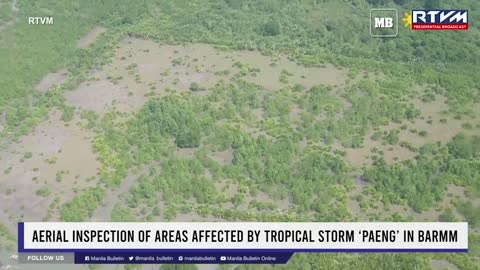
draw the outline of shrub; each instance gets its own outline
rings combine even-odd
[[[276,36],[280,34],[281,34],[281,26],[278,20],[271,20],[264,24],[263,29],[263,35],[266,36]]]
[[[45,197],[49,196],[51,193],[51,191],[49,187],[47,186],[45,186],[41,188],[36,191],[36,195],[40,196]]]

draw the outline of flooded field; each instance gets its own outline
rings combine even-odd
[[[121,203],[121,195],[122,195],[128,192],[134,182],[141,176],[148,173],[150,167],[155,165],[146,166],[138,171],[134,172],[130,172],[130,174],[125,178],[121,184],[121,186],[115,189],[110,189],[108,190],[104,200],[104,204],[97,209],[96,210],[90,220],[92,221],[101,222],[101,221],[106,222],[111,220],[111,214],[113,209],[117,203]]]
[[[291,205],[288,199],[282,199],[274,198],[266,193],[262,191],[248,192],[242,192],[240,184],[230,181],[226,180],[222,180],[215,183],[216,188],[219,193],[230,199],[236,196],[241,195],[243,199],[237,207],[243,210],[247,210],[251,208],[251,204],[260,203],[273,208],[272,210],[278,210],[283,211],[288,210]],[[226,202],[223,206],[227,208],[233,208],[234,206],[232,202]]]
[[[190,92],[193,83],[205,90],[221,81],[228,82],[235,74],[239,74],[246,66],[260,70],[242,78],[246,80],[260,85],[268,89],[277,89],[286,85],[278,80],[283,69],[291,73],[289,84],[299,83],[309,87],[320,84],[332,85],[343,84],[347,77],[347,72],[331,66],[308,68],[298,65],[284,57],[279,58],[272,63],[272,58],[253,51],[225,52],[216,50],[213,46],[205,44],[191,44],[183,46],[161,45],[153,41],[131,38],[127,38],[121,42],[110,64],[99,71],[92,73],[90,79],[82,84],[77,90],[67,93],[66,97],[69,103],[86,110],[92,110],[100,114],[113,109],[124,112],[132,112],[137,110],[152,96],[163,95],[174,92]],[[206,93],[199,91],[194,94]]]
[[[275,90],[285,86],[285,83],[280,81],[279,79],[283,71],[290,73],[288,83],[295,84],[301,84],[307,89],[319,84],[337,86],[345,85],[348,72],[337,68],[331,65],[324,65],[324,67],[306,67],[299,65],[283,56],[280,56],[274,59],[271,57],[262,55],[258,52],[254,51],[242,51],[240,52],[234,52],[230,59],[234,62],[238,62],[245,63],[260,70],[256,76],[247,78],[250,81],[260,85],[270,90]]]
[[[461,132],[470,135],[480,134],[480,129],[478,125],[480,122],[480,118],[471,117],[467,116],[462,119],[456,119],[452,116],[445,113],[448,109],[448,105],[444,96],[436,96],[435,101],[427,102],[423,102],[418,99],[411,100],[416,108],[420,109],[421,113],[419,117],[412,122],[408,121],[399,124],[393,123],[379,128],[379,131],[385,134],[392,130],[398,130],[399,142],[406,142],[416,148],[420,147],[425,144],[439,142],[446,143]],[[346,152],[346,157],[351,164],[358,168],[363,166],[372,164],[372,156],[381,151],[383,152],[383,157],[387,163],[395,163],[410,159],[415,157],[416,153],[405,147],[403,147],[398,144],[392,145],[384,143],[381,139],[373,140],[372,137],[377,130],[371,130],[365,137],[364,147],[354,149],[350,148],[344,149]],[[476,105],[473,110],[480,116],[480,105]],[[466,129],[464,123],[472,123],[472,129]]]
[[[94,42],[102,33],[106,31],[106,29],[102,27],[98,26],[96,26],[78,41],[77,46],[79,48],[86,48]]]
[[[443,199],[428,210],[421,213],[414,211],[410,206],[393,204],[387,207],[381,202],[376,202],[373,204],[369,203],[369,207],[367,209],[363,209],[360,202],[354,199],[355,197],[362,193],[369,184],[361,180],[357,180],[354,190],[349,193],[349,197],[347,201],[347,207],[350,213],[359,221],[368,221],[373,217],[379,216],[385,218],[394,215],[399,215],[405,217],[410,217],[417,222],[435,222],[440,220],[440,216],[446,208],[452,207],[460,200],[471,200],[465,195],[466,191],[464,187],[456,186],[452,184],[448,185],[446,195]],[[462,215],[455,210],[453,212],[459,221],[463,219]],[[480,199],[476,199],[471,202],[476,206],[480,205]],[[367,196],[362,199],[368,201]]]
[[[93,111],[101,116],[110,111],[116,111],[134,113],[151,97],[166,95],[172,93],[192,93],[196,95],[202,93],[208,93],[208,89],[219,82],[227,82],[233,79],[241,73],[243,69],[255,69],[256,72],[242,76],[242,79],[258,84],[269,90],[275,90],[289,84],[299,83],[309,87],[320,84],[335,85],[343,85],[347,77],[347,72],[328,65],[324,67],[308,68],[298,65],[284,57],[273,59],[254,51],[225,52],[217,50],[213,46],[205,44],[191,44],[183,46],[161,45],[152,41],[133,38],[127,38],[120,43],[111,62],[100,70],[91,73],[89,79],[81,84],[77,89],[66,93],[67,102],[81,110]],[[136,179],[130,175],[117,191],[109,191],[108,195],[112,200],[106,200],[106,204],[99,209],[94,216],[93,220],[104,220],[108,219],[116,201],[114,197],[126,192]],[[279,202],[260,191],[255,197],[246,196],[242,204],[242,209],[246,209],[253,200],[261,203],[278,204],[279,209],[288,209],[289,205],[288,201]],[[231,164],[233,157],[233,150],[229,149],[224,151],[211,153],[210,157],[221,166]],[[192,148],[176,149],[174,155],[181,158],[191,158],[197,149]],[[194,213],[177,215],[176,220],[206,220]],[[255,127],[246,126],[242,128],[254,136],[267,133]],[[288,83],[280,81],[281,74],[286,71],[290,73]],[[263,119],[263,111],[259,109],[252,113],[257,120]],[[193,92],[191,87],[195,84],[205,90]]]
[[[191,92],[194,84],[205,92],[220,81],[229,82],[241,73],[243,79],[259,85],[271,91],[280,89],[286,85],[301,84],[307,89],[313,86],[322,84],[341,88],[349,82],[347,71],[328,65],[321,67],[306,67],[298,65],[282,56],[272,57],[265,56],[255,51],[221,51],[208,44],[190,44],[182,46],[162,45],[152,41],[133,38],[127,38],[120,43],[111,62],[99,70],[92,71],[88,79],[75,90],[66,92],[67,103],[85,111],[92,111],[101,116],[110,111],[116,111],[134,113],[151,97],[175,93]],[[2,214],[10,220],[23,217],[35,220],[45,217],[45,210],[55,197],[65,198],[74,194],[76,190],[94,185],[95,181],[85,181],[95,176],[99,165],[91,151],[91,140],[94,134],[76,127],[74,119],[67,127],[56,112],[49,121],[40,125],[33,134],[25,137],[15,146],[15,150],[3,151],[1,158],[6,161],[1,169],[8,172],[5,176],[5,185],[2,185],[5,210]],[[464,120],[449,119],[441,123],[442,113],[449,107],[441,97],[432,102],[426,103],[414,100],[414,105],[420,109],[423,117],[411,123],[392,124],[380,128],[383,133],[393,129],[400,129],[400,125],[407,125],[399,133],[400,141],[409,142],[416,147],[428,142],[440,141],[445,142],[461,131]],[[391,163],[413,158],[416,154],[403,146],[385,144],[380,140],[372,140],[373,130],[366,137],[364,147],[352,149],[339,146],[333,147],[345,151],[347,160],[355,167],[371,164],[372,150],[381,151],[386,161]],[[46,91],[54,85],[63,83],[69,77],[66,70],[48,74],[37,86],[37,90]],[[247,197],[242,204],[244,209],[254,200],[261,202],[278,204],[280,209],[288,209],[288,201],[282,203],[261,192],[255,198]],[[233,159],[233,149],[228,149],[224,151],[211,153],[210,157],[220,165],[230,165]],[[105,29],[96,27],[78,42],[81,48],[89,46]],[[106,200],[109,202],[96,213],[94,220],[107,220],[116,200]],[[17,199],[28,200],[31,196],[37,200],[35,209],[20,209],[22,205],[15,202],[12,190],[17,194]],[[128,190],[136,178],[131,175],[117,191],[112,191],[111,199]],[[257,125],[253,126],[242,126],[242,130],[256,137],[268,134]],[[183,158],[192,157],[197,149],[192,148],[176,149],[175,156]],[[25,181],[33,182],[36,188],[25,190],[12,180],[19,177]],[[295,105],[290,110],[290,119],[301,121],[302,109]],[[260,108],[250,112],[258,124],[263,119],[265,112]],[[35,194],[36,190],[46,186],[51,189],[48,196],[39,196]],[[225,190],[221,183],[219,187],[228,196],[233,196],[234,192],[230,187]],[[409,130],[425,130],[428,136],[421,136]],[[21,160],[23,155],[31,152],[32,158]],[[288,74],[288,80],[281,80],[282,74]],[[182,221],[190,217],[179,217]]]
[[[110,63],[96,70],[91,71],[86,81],[82,82],[77,89],[65,93],[66,103],[77,108],[73,120],[67,123],[61,120],[61,112],[55,110],[31,133],[0,152],[0,219],[12,233],[16,232],[16,220],[35,221],[46,219],[54,220],[58,219],[57,213],[46,215],[55,198],[64,203],[74,197],[80,190],[98,185],[97,173],[100,164],[92,150],[91,142],[97,133],[77,126],[82,111],[92,111],[101,118],[109,112],[116,111],[134,114],[151,98],[175,93],[198,96],[211,94],[210,88],[221,82],[229,83],[239,78],[261,86],[262,95],[276,91],[286,86],[302,85],[305,90],[317,85],[333,86],[332,95],[340,95],[340,89],[356,81],[348,78],[348,70],[329,65],[318,67],[303,67],[283,56],[269,57],[255,51],[221,51],[208,44],[163,45],[148,40],[128,38],[120,42]],[[399,129],[399,142],[407,142],[416,148],[428,142],[446,142],[461,131],[465,131],[465,122],[470,121],[475,127],[465,132],[472,134],[478,133],[478,119],[457,119],[443,115],[448,108],[445,99],[437,97],[435,101],[425,103],[416,99],[411,102],[421,111],[421,117],[412,122],[385,125],[366,134],[364,146],[356,149],[342,147],[337,141],[331,148],[346,151],[346,160],[357,170],[372,163],[372,156],[379,152],[388,163],[400,162],[415,157],[415,152],[397,144],[392,145],[371,138],[375,132],[387,133],[391,130]],[[219,206],[226,208],[237,208],[246,212],[258,205],[269,211],[286,212],[294,206],[288,198],[279,198],[264,190],[245,191],[238,180],[214,179],[217,192],[226,199]],[[365,211],[355,198],[369,185],[357,178],[347,200],[348,211],[358,220],[368,220],[375,215],[389,216],[396,214],[411,216],[417,221],[428,221],[437,220],[445,207],[450,206],[457,197],[464,198],[464,190],[455,186],[448,186],[449,194],[441,204],[421,214],[415,212],[407,206],[393,205],[386,209],[381,205]],[[107,190],[103,203],[93,214],[92,221],[110,221],[114,205],[125,203],[124,198],[141,175],[147,175],[152,165],[161,171],[161,161],[130,172],[118,187]],[[273,139],[261,125],[268,115],[262,107],[248,112],[252,123],[238,123],[240,129],[256,138],[261,135]],[[66,81],[70,76],[66,70],[48,74],[36,87],[37,91],[44,92]],[[223,151],[210,151],[207,156],[222,168],[232,165],[235,149],[231,147]],[[195,212],[179,211],[173,221],[223,221],[219,218],[202,216]],[[77,46],[82,49],[90,46],[106,29],[96,27],[79,40]],[[177,148],[173,150],[173,158],[194,158],[199,148]],[[297,104],[293,104],[286,116],[297,123],[301,121],[304,110]],[[159,194],[158,198],[161,215],[154,217],[153,221],[165,221],[163,214],[167,207]],[[432,267],[449,267],[448,262],[432,261]],[[201,265],[199,269],[217,269],[216,265]],[[302,149],[310,143],[304,138],[300,143]],[[319,114],[315,121],[322,121],[324,116]],[[139,207],[132,212],[141,216]],[[101,269],[116,269],[113,265]],[[154,269],[149,265],[141,269]],[[351,104],[344,103],[345,109]]]
[[[233,152],[234,153],[233,149],[228,149],[226,150],[212,153],[211,158],[212,156],[212,159],[221,165],[227,165],[231,164],[234,158]]]
[[[56,197],[64,201],[72,198],[77,191],[94,185],[97,181],[94,181],[99,163],[92,152],[90,143],[93,133],[80,128],[73,124],[68,125],[60,119],[62,114],[58,111],[51,111],[49,118],[36,127],[32,134],[22,137],[0,153],[0,172],[1,176],[0,195],[0,216],[2,221],[12,232],[16,232],[16,220],[33,221],[39,221],[46,217],[48,207]]]
[[[60,85],[66,82],[69,76],[69,72],[65,69],[63,69],[56,72],[50,73],[46,76],[35,86],[35,90],[42,92],[45,92],[57,85]]]

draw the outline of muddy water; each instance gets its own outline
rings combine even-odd
[[[147,94],[163,95],[168,86],[176,92],[186,92],[193,82],[198,83],[206,87],[212,87],[218,80],[212,71],[203,70],[200,64],[191,64],[195,61],[209,57],[210,61],[220,60],[222,58],[212,59],[216,54],[212,46],[200,45],[194,45],[190,47],[176,46],[162,46],[152,41],[128,38],[121,43],[120,47],[115,53],[112,63],[106,66],[100,71],[92,72],[90,81],[85,82],[77,89],[66,94],[68,102],[83,109],[92,110],[100,114],[113,109],[124,112],[133,112],[139,109],[148,99]],[[182,64],[173,64],[174,59],[182,59]]]
[[[291,83],[301,83],[308,87],[318,84],[328,84],[332,85],[344,83],[346,76],[346,72],[330,66],[322,68],[306,68],[298,65],[284,58],[278,58],[276,67],[271,65],[272,59],[257,52],[244,51],[238,52],[225,52],[217,51],[213,46],[204,44],[193,44],[181,46],[160,45],[152,41],[132,38],[124,39],[115,53],[111,63],[99,70],[93,71],[89,80],[81,84],[79,88],[66,94],[67,102],[81,109],[92,110],[101,115],[109,111],[116,110],[127,112],[135,112],[148,100],[147,93],[158,95],[168,94],[168,87],[175,92],[187,92],[193,81],[207,88],[222,80],[229,80],[233,74],[239,73],[240,69],[233,66],[235,62],[247,63],[262,70],[255,76],[246,76],[245,79],[271,89],[282,86],[279,82],[280,73],[285,69],[294,74],[290,77]],[[106,205],[98,209],[92,220],[109,220],[111,211],[119,195],[126,192],[138,175],[130,175],[122,184],[121,188],[109,192],[107,196]],[[233,151],[230,149],[225,151],[212,153],[212,157],[221,164],[230,164],[233,158]],[[275,202],[276,200],[261,192],[255,198],[247,197],[245,207],[253,200],[264,202]],[[196,149],[183,149],[176,152],[177,156],[184,157],[191,156]],[[178,216],[178,220],[191,220],[200,218],[192,215]],[[280,202],[280,209],[286,209],[290,206],[287,200]],[[229,70],[231,75],[220,75],[215,72]]]
[[[108,190],[106,195],[104,199],[105,204],[97,209],[91,219],[91,221],[98,221],[98,222],[102,221],[107,222],[111,220],[111,213],[115,205],[119,200],[120,195],[127,192],[133,183],[142,175],[148,173],[150,166],[146,166],[137,173],[131,173],[124,179],[119,188],[112,190]]]
[[[406,121],[400,124],[394,123],[381,127],[379,130],[388,132],[393,129],[399,130],[399,142],[404,141],[409,143],[418,148],[428,143],[440,142],[445,143],[449,141],[456,135],[461,132],[471,135],[480,134],[480,129],[476,127],[470,130],[466,130],[461,126],[468,121],[474,126],[479,123],[479,119],[468,117],[462,120],[454,119],[450,116],[443,116],[444,112],[448,110],[448,105],[445,97],[437,96],[435,101],[426,103],[416,99],[410,102],[421,111],[421,116],[412,122]],[[387,163],[395,163],[415,157],[416,153],[398,145],[383,145],[381,139],[375,141],[370,138],[375,133],[372,129],[365,138],[365,146],[360,148],[352,149],[345,149],[347,160],[353,165],[358,168],[364,165],[369,165],[372,163],[371,156],[376,155],[370,151],[375,147],[384,152],[383,157]],[[421,131],[427,131],[427,136],[423,137],[417,134]],[[473,108],[478,115],[480,112],[480,105]],[[444,123],[440,122],[441,118],[446,118],[448,122]],[[406,129],[400,130],[402,125],[406,125]],[[411,130],[417,130],[413,133]]]
[[[19,141],[10,145],[0,153],[0,217],[3,223],[14,233],[16,232],[16,224],[17,220],[32,221],[41,221],[45,216],[48,208],[56,195],[62,202],[71,199],[75,194],[75,190],[81,190],[95,185],[96,181],[87,181],[87,178],[95,177],[99,163],[91,150],[91,141],[93,133],[82,129],[73,124],[75,119],[68,126],[60,119],[61,113],[53,110],[48,119],[38,125],[31,134],[21,137]],[[36,194],[37,189],[47,187],[51,190],[49,195],[45,197]]]
[[[254,197],[250,194],[246,194],[242,202],[239,206],[240,209],[247,210],[251,202],[255,201],[263,203],[270,203],[275,204],[278,210],[288,210],[291,205],[289,200],[285,198],[283,199],[274,198],[266,193],[262,191],[257,191]],[[222,180],[215,183],[215,186],[218,192],[225,195],[228,199],[240,193],[240,184],[233,182],[229,182],[226,180]],[[227,202],[225,207],[233,207],[233,204],[231,202]]]
[[[319,84],[340,85],[347,80],[347,72],[328,65],[324,67],[307,68],[281,57],[276,61],[277,65],[271,66],[272,58],[253,51],[225,52],[216,50],[213,46],[205,44],[191,44],[183,46],[161,45],[153,41],[134,38],[127,38],[121,42],[113,58],[111,63],[99,70],[92,72],[90,80],[84,83],[77,89],[67,94],[66,98],[72,104],[81,108],[93,110],[100,114],[113,109],[129,112],[133,112],[139,109],[148,99],[145,95],[164,95],[168,92],[188,92],[192,83],[196,83],[208,89],[220,81],[227,81],[240,72],[239,67],[234,67],[234,63],[240,62],[262,70],[256,76],[250,75],[245,76],[244,79],[263,86],[268,89],[276,89],[286,85],[279,82],[280,73],[285,69],[293,74],[289,78],[291,84],[300,83],[307,87]],[[221,75],[216,72],[229,70],[229,75]],[[206,91],[200,91],[193,94],[202,94]]]
[[[35,87],[35,90],[42,92],[48,91],[50,89],[54,86],[63,84],[63,83],[67,81],[69,74],[67,69],[63,69],[56,72],[47,74]]]
[[[79,48],[86,48],[94,42],[102,33],[106,31],[106,29],[102,27],[96,26],[78,41],[77,46]]]
[[[390,205],[387,210],[382,202],[377,202],[377,207],[372,206],[366,210],[361,208],[359,202],[353,199],[354,196],[360,194],[366,186],[370,185],[370,184],[360,180],[358,183],[358,179],[354,190],[350,192],[347,204],[350,213],[351,213],[361,221],[369,221],[370,216],[378,214],[383,217],[388,217],[397,214],[403,216],[411,216],[417,222],[438,222],[444,209],[454,206],[457,200],[471,200],[474,205],[480,205],[480,199],[476,199],[472,200],[466,197],[465,192],[465,188],[451,184],[448,185],[446,195],[441,202],[437,203],[427,211],[420,213],[417,212],[407,205]],[[461,220],[465,220],[461,216],[461,214],[455,211],[456,216]]]
[[[282,70],[285,70],[293,75],[288,77],[288,79],[291,84],[300,83],[308,89],[315,85],[325,84],[326,85],[343,85],[347,79],[348,72],[345,70],[341,70],[331,65],[326,65],[323,67],[306,67],[299,65],[292,61],[288,60],[285,56],[279,57],[276,61],[272,61],[271,57],[263,55],[256,51],[242,51],[233,53],[233,62],[238,61],[242,63],[248,64],[254,68],[258,68],[261,70],[256,77],[248,77],[248,80],[252,82],[263,86],[268,89],[278,89],[286,85],[279,81]]]
[[[211,156],[212,159],[221,165],[227,165],[231,164],[234,158],[234,153],[233,149],[228,149],[226,150],[212,153]]]

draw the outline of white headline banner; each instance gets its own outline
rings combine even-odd
[[[290,222],[267,223],[259,222],[179,222],[157,223],[103,222],[70,223],[54,222],[24,222],[23,227],[23,244],[19,243],[25,251],[38,249],[47,250],[55,250],[70,249],[75,250],[98,249],[275,249],[302,250],[329,249],[401,249],[464,250],[468,249],[468,223],[418,222],[405,223],[381,222],[366,223],[328,222],[324,223]]]

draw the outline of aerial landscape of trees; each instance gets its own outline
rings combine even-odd
[[[414,31],[401,27],[399,37],[394,40],[371,38],[365,28],[365,16],[372,7],[397,7],[399,14],[417,8],[469,9],[471,17],[478,17],[480,10],[476,1],[426,1],[422,4],[412,0],[316,0],[209,0],[83,1],[77,2],[40,0],[34,4],[20,1],[20,13],[16,15],[1,9],[5,19],[32,14],[57,16],[54,31],[19,24],[0,31],[0,128],[0,148],[28,133],[55,108],[61,110],[61,119],[68,125],[78,125],[92,132],[92,148],[100,164],[94,184],[77,190],[66,200],[53,199],[56,187],[43,186],[33,191],[40,197],[53,200],[46,217],[67,221],[88,221],[105,203],[108,192],[118,190],[129,176],[135,179],[121,194],[109,214],[112,221],[172,221],[182,214],[198,220],[267,221],[405,221],[421,217],[423,213],[434,212],[433,221],[469,221],[471,251],[466,254],[296,254],[286,266],[222,266],[218,269],[429,269],[431,259],[446,260],[460,269],[479,269],[480,185],[480,78],[477,73],[480,62],[480,37],[477,20],[470,20],[470,31]],[[136,112],[122,113],[113,110],[103,114],[72,107],[63,95],[91,78],[95,70],[102,70],[109,64],[121,41],[128,37],[154,40],[161,45],[210,44],[219,52],[258,51],[272,59],[268,66],[274,68],[279,58],[283,57],[304,67],[329,68],[345,71],[347,79],[331,85],[299,83],[291,70],[282,66],[276,77],[261,77],[265,68],[242,60],[229,62],[229,69],[215,71],[218,80],[210,86],[189,81],[183,90],[178,82],[171,85],[173,90],[145,95],[146,102]],[[66,82],[44,92],[32,90],[44,75],[67,68],[70,76]],[[445,129],[461,127],[458,134],[442,141],[433,140],[431,129],[416,126],[420,121],[433,125],[445,125]],[[75,41],[96,25],[104,27],[108,30],[86,49],[75,48]],[[422,108],[441,100],[446,100],[433,118],[424,117]],[[169,61],[176,67],[203,61],[173,56]],[[0,241],[11,246],[12,236],[0,221]],[[252,82],[251,78],[275,81],[279,86],[272,89]],[[197,269],[196,266],[161,266],[161,269]],[[158,70],[158,77],[181,76]],[[408,152],[405,158],[399,159],[398,148]],[[450,187],[460,188],[461,193],[449,194]],[[22,157],[29,160],[33,153],[26,151]],[[352,156],[363,161],[357,166],[352,161]],[[390,211],[391,206],[398,206],[405,211]],[[133,65],[127,68],[130,73],[139,68]],[[83,122],[72,121],[78,113]]]

